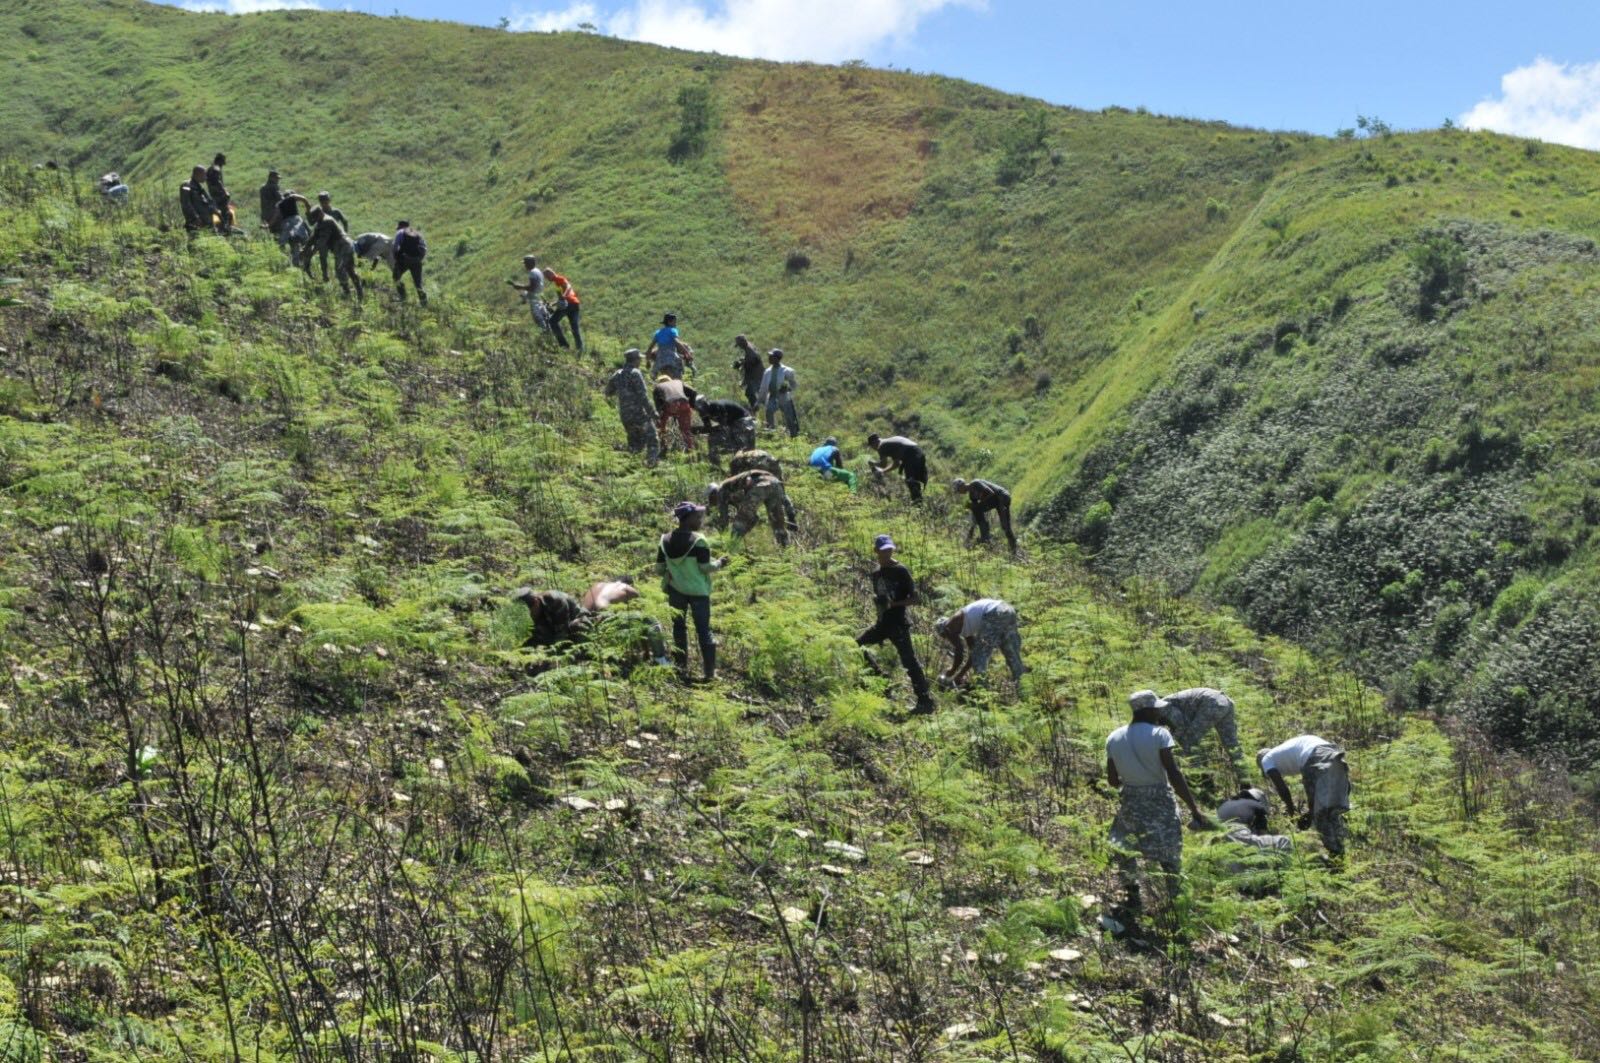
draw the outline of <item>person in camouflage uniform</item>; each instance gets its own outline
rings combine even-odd
[[[660,447],[649,389],[640,368],[642,357],[638,348],[631,348],[624,352],[625,364],[608,379],[604,389],[605,396],[616,399],[619,416],[626,431],[629,449],[634,452],[645,451],[647,465],[654,466],[660,458]]]
[[[736,538],[749,533],[760,521],[760,509],[764,506],[775,539],[780,546],[787,546],[794,511],[788,501],[782,480],[771,473],[758,469],[750,469],[708,486],[708,500],[718,507],[719,519],[726,524],[729,508],[735,509],[730,528]]]
[[[335,262],[335,275],[344,294],[348,295],[353,283],[358,301],[363,297],[363,283],[355,269],[356,257],[354,245],[341,223],[318,207],[309,211],[308,220],[312,225],[311,236],[306,246],[303,267],[309,277],[312,253],[320,254],[324,265],[323,280],[327,281],[326,264],[327,255],[331,252]]]
[[[1169,730],[1160,725],[1163,704],[1153,691],[1143,690],[1130,695],[1131,722],[1112,732],[1106,743],[1106,775],[1108,784],[1119,792],[1119,806],[1109,833],[1118,872],[1126,890],[1128,909],[1138,910],[1140,902],[1134,853],[1157,866],[1155,879],[1162,893],[1169,896],[1175,887],[1181,864],[1183,837],[1176,797],[1181,797],[1192,812],[1192,824],[1197,830],[1209,825],[1171,753],[1175,742]]]
[[[1191,756],[1197,753],[1207,734],[1214,730],[1233,769],[1236,783],[1243,785],[1246,777],[1246,769],[1238,736],[1234,702],[1220,691],[1212,688],[1191,688],[1164,696],[1163,719],[1184,753]]]
[[[755,469],[762,470],[781,480],[783,478],[780,462],[772,455],[763,449],[749,448],[735,453],[729,463],[729,473],[734,476]],[[796,511],[785,493],[784,501],[787,526],[793,528],[797,527]]]

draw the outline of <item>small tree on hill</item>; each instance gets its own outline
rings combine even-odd
[[[1031,176],[1042,158],[1047,154],[1047,115],[1043,109],[1036,108],[1024,113],[1001,136],[1001,158],[997,168],[997,179],[1001,185],[1010,185]]]

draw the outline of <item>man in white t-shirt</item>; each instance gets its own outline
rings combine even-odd
[[[536,327],[543,331],[549,331],[549,317],[548,310],[542,298],[545,279],[534,255],[525,255],[522,260],[524,268],[527,272],[528,281],[527,285],[520,285],[513,281],[506,282],[513,288],[524,293],[524,297],[529,304]]]
[[[952,669],[939,678],[952,687],[959,687],[972,674],[983,674],[997,648],[1005,658],[1014,680],[1019,684],[1023,675],[1028,671],[1021,658],[1021,646],[1016,609],[1003,600],[986,598],[974,601],[947,617],[940,618],[935,624],[936,633],[951,646],[954,657]]]
[[[1132,721],[1112,732],[1106,741],[1108,785],[1120,791],[1119,807],[1109,835],[1114,848],[1121,851],[1114,859],[1126,891],[1128,908],[1137,909],[1140,904],[1136,865],[1128,849],[1157,864],[1161,872],[1156,878],[1164,894],[1171,894],[1181,867],[1182,831],[1174,790],[1192,812],[1191,828],[1202,829],[1209,826],[1173,756],[1174,738],[1160,723],[1163,704],[1152,690],[1140,690],[1129,696]]]
[[[1305,791],[1307,806],[1305,814],[1298,819],[1298,826],[1316,828],[1331,856],[1341,856],[1344,851],[1344,817],[1349,808],[1350,785],[1348,767],[1343,749],[1316,735],[1302,734],[1269,749],[1259,750],[1256,760],[1263,773],[1272,783],[1290,816],[1295,816],[1295,804],[1286,780],[1289,775],[1300,775]]]

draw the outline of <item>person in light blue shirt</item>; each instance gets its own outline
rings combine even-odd
[[[813,450],[808,459],[808,465],[817,470],[824,478],[846,482],[852,493],[857,487],[857,478],[855,473],[844,467],[841,451],[835,438],[829,436],[822,445]]]
[[[692,348],[682,341],[676,325],[676,314],[668,313],[663,316],[662,326],[656,331],[645,353],[645,358],[652,358],[652,374],[657,376],[665,374],[677,380],[683,379],[685,367],[694,365]]]

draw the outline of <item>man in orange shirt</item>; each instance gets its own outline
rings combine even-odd
[[[548,325],[562,347],[569,345],[560,323],[564,319],[570,320],[573,336],[573,344],[580,353],[584,350],[584,342],[581,334],[580,317],[580,301],[574,287],[567,278],[545,267],[542,272],[546,280],[554,285],[558,294],[558,301],[555,309],[549,316]]]

